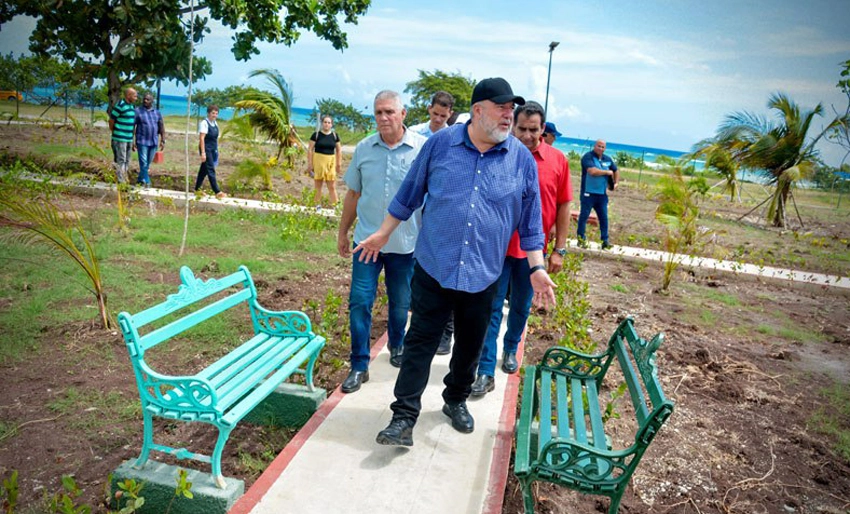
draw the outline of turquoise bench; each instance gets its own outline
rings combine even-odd
[[[588,355],[561,347],[554,347],[546,351],[540,364],[525,366],[521,406],[516,435],[516,453],[514,471],[522,487],[526,514],[534,513],[534,501],[531,486],[534,481],[545,481],[590,494],[603,495],[611,498],[609,514],[616,514],[623,494],[633,473],[647,448],[663,424],[673,412],[674,404],[665,397],[658,379],[654,353],[663,341],[663,334],[658,334],[649,342],[638,337],[631,318],[626,318],[609,340],[607,351],[598,355]],[[636,431],[633,443],[624,449],[612,450],[609,437],[605,434],[603,419],[604,410],[600,405],[599,396],[603,379],[616,358],[628,389],[634,411]]]
[[[249,270],[243,266],[234,274],[218,279],[203,280],[195,277],[191,270],[185,266],[180,269],[181,284],[176,294],[169,295],[164,302],[135,314],[121,312],[118,317],[135,375],[141,401],[144,423],[144,437],[141,453],[135,464],[139,468],[146,463],[152,450],[211,464],[213,478],[218,487],[225,488],[224,478],[221,472],[221,457],[224,446],[234,426],[284,381],[296,373],[304,374],[307,386],[312,391],[314,365],[325,342],[324,338],[313,333],[310,320],[304,313],[295,311],[275,312],[264,309],[257,303],[257,292]],[[246,306],[252,321],[252,337],[195,375],[173,376],[154,371],[145,359],[146,351],[230,309],[242,305]],[[153,437],[153,416],[189,422],[202,422],[214,425],[219,433],[212,456],[193,453],[184,448],[175,448],[155,443]]]

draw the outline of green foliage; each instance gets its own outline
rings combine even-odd
[[[4,478],[0,487],[0,506],[6,514],[12,514],[16,508],[19,494],[18,479],[18,474],[17,470],[13,470],[8,478]]]
[[[625,151],[619,151],[615,153],[614,160],[618,167],[625,168],[639,169],[643,167],[644,163],[642,159],[631,155]],[[578,157],[578,161],[580,161],[580,157]],[[575,156],[578,156],[577,151]],[[663,155],[658,157],[664,157]]]
[[[607,423],[608,420],[613,419],[620,419],[620,414],[616,410],[616,405],[619,399],[623,397],[629,386],[624,382],[619,385],[618,388],[611,392],[611,398],[602,414],[602,419],[603,423]]]
[[[838,116],[827,124],[823,130],[812,137],[809,132],[815,117],[824,115],[822,103],[810,110],[803,110],[789,97],[781,93],[776,93],[769,98],[768,107],[776,111],[778,122],[771,122],[759,116],[745,111],[728,115],[712,142],[724,149],[743,166],[761,172],[774,188],[767,210],[766,218],[776,227],[786,227],[787,204],[793,185],[813,174],[818,152],[815,145],[825,135],[848,122],[847,116]]]
[[[318,332],[328,340],[336,341],[342,344],[348,344],[350,341],[350,335],[348,319],[345,313],[346,303],[341,295],[337,295],[332,289],[327,292],[324,301],[324,307],[322,311]]]
[[[740,168],[740,163],[734,159],[732,155],[728,149],[710,139],[706,139],[694,145],[694,150],[689,154],[683,157],[690,159],[705,158],[705,165],[708,170],[713,170],[720,174],[725,180],[723,192],[729,194],[730,201],[740,201],[740,187],[737,175]]]
[[[666,230],[663,247],[667,254],[665,258],[661,290],[667,291],[682,254],[688,253],[696,244],[700,235],[705,235],[709,232],[700,232],[698,227],[699,209],[694,196],[698,193],[696,189],[690,189],[682,176],[679,168],[674,168],[673,174],[663,177],[659,183],[656,198],[659,204],[656,210],[656,220],[663,224]]]
[[[352,131],[361,132],[365,132],[371,130],[373,126],[373,117],[362,113],[350,104],[344,104],[338,100],[321,98],[317,100],[315,109],[310,115],[309,121],[314,124],[314,129],[318,124],[318,115],[324,116],[329,115],[332,117],[336,126],[343,126]]]
[[[61,479],[63,490],[55,495],[51,500],[50,504],[51,512],[62,514],[89,514],[93,511],[90,505],[77,505],[76,501],[82,495],[82,491],[77,485],[73,477],[64,474]]]
[[[434,94],[438,91],[445,91],[453,95],[455,102],[453,110],[457,112],[466,112],[470,111],[472,94],[476,81],[470,77],[466,77],[458,72],[450,73],[439,70],[430,71],[418,70],[419,78],[407,83],[404,92],[411,94],[411,104],[408,108],[406,123],[410,125],[429,120],[427,109]]]
[[[191,25],[183,15],[189,11],[189,2],[185,0],[158,0],[127,2],[115,2],[83,0],[67,0],[60,2],[35,2],[28,0],[14,0],[6,3],[0,11],[0,26],[19,15],[31,16],[37,20],[30,42],[30,50],[40,56],[54,55],[72,63],[72,70],[78,81],[90,85],[94,79],[108,79],[110,99],[114,102],[118,100],[122,84],[148,82],[158,78],[188,83],[191,40],[198,43],[205,33],[209,33],[208,23],[211,18],[235,30],[232,49],[237,60],[246,60],[259,53],[256,45],[260,42],[294,44],[305,29],[328,41],[338,50],[347,47],[347,35],[341,28],[340,23],[355,23],[368,9],[371,0],[339,0],[324,2],[301,0],[266,0],[254,2],[232,2],[224,0],[210,0],[196,5],[195,21]],[[210,60],[195,56],[193,66],[193,78],[198,81],[212,72]]]
[[[239,109],[252,111],[248,118],[253,126],[278,144],[278,152],[276,158],[279,160],[285,149],[298,146],[300,142],[291,120],[292,116],[292,90],[290,85],[277,70],[267,69],[261,69],[250,72],[249,77],[263,76],[274,89],[273,93],[257,90],[246,91],[242,99],[233,104]]]
[[[571,168],[579,169],[580,171],[580,166],[581,156],[578,152],[574,150],[570,150],[566,155],[568,160],[571,164]]]
[[[834,449],[846,462],[850,463],[850,388],[846,385],[836,382],[831,386],[820,390],[821,397],[825,400],[825,404],[821,406],[813,413],[808,422],[808,428],[831,437]]]
[[[58,206],[45,197],[27,198],[24,188],[5,178],[0,183],[0,227],[6,227],[12,230],[0,233],[0,240],[13,241],[25,244],[45,244],[51,249],[70,258],[88,278],[91,292],[97,300],[102,328],[110,328],[111,324],[106,303],[106,295],[102,279],[98,257],[88,235],[75,211],[60,211]]]
[[[213,104],[218,106],[220,109],[234,107],[237,101],[241,100],[259,91],[258,89],[252,86],[235,85],[231,85],[222,90],[217,88],[203,89],[194,90],[192,94],[192,104],[195,108],[198,116],[205,112],[206,107]]]
[[[547,328],[559,336],[558,345],[586,352],[592,350],[595,346],[592,342],[590,336],[591,321],[589,316],[590,306],[588,295],[589,285],[578,278],[578,274],[581,269],[583,258],[581,253],[568,253],[564,258],[562,271],[551,277],[557,286],[555,290],[556,304],[546,322]]]
[[[677,162],[674,158],[663,154],[660,154],[655,157],[655,163],[660,164],[664,166],[676,166]]]

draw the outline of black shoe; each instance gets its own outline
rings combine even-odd
[[[474,420],[468,410],[465,402],[454,404],[445,403],[441,411],[451,418],[452,426],[455,430],[464,433],[471,433],[474,429]]]
[[[470,395],[473,397],[481,397],[494,390],[495,386],[495,382],[493,377],[487,375],[479,374],[472,386]]]
[[[376,440],[377,444],[395,446],[413,446],[412,431],[413,427],[413,423],[409,421],[400,419],[393,419],[390,423],[387,428],[378,433]]]
[[[403,351],[403,346],[400,346],[396,348],[390,348],[390,357],[389,361],[391,365],[397,368],[400,368],[402,359]]]
[[[344,393],[349,393],[354,392],[360,389],[362,383],[368,382],[369,378],[369,371],[361,371],[351,370],[341,386],[341,391]]]
[[[447,337],[444,335],[441,340],[436,353],[438,355],[446,355],[451,353],[452,340],[451,336]]]
[[[606,241],[602,243],[601,248],[603,250],[608,250],[614,247],[610,243]]]
[[[502,370],[508,374],[513,374],[517,372],[518,368],[518,364],[515,353],[504,352],[503,357]]]

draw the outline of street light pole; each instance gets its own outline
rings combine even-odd
[[[549,44],[549,63],[547,77],[547,81],[545,101],[544,110],[544,116],[548,111],[548,101],[550,80],[551,74],[552,58],[552,54],[554,50],[559,44],[559,42],[553,41]]]

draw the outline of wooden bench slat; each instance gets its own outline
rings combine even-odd
[[[177,293],[168,296],[168,299],[164,302],[135,314],[132,317],[137,330],[151,322],[166,316],[208,297],[219,293],[236,285],[246,282],[249,278],[248,274],[242,270],[218,279],[211,279],[203,283],[203,287],[194,287],[201,279],[184,277],[183,269],[181,267],[181,278],[185,282],[180,287]],[[190,280],[193,287],[187,285],[184,280]]]
[[[583,395],[583,389],[581,379],[577,378],[570,378],[572,402],[572,408],[574,431],[574,436],[576,440],[584,444],[588,444]]]
[[[149,333],[141,338],[140,346],[143,352],[155,346],[160,343],[173,337],[188,329],[193,327],[210,318],[218,314],[252,298],[252,293],[248,288],[210,304],[182,318],[176,320],[164,326]]]
[[[283,380],[291,375],[315,353],[323,347],[325,342],[324,338],[316,337],[305,346],[284,365],[280,369],[259,385],[248,395],[241,400],[238,405],[222,416],[222,421],[227,424],[234,425],[246,415],[264,399],[275,390]]]
[[[535,398],[537,394],[536,386],[537,382],[537,366],[529,365],[524,368],[524,376],[520,416],[517,423],[516,449],[514,471],[519,476],[528,473],[529,469],[529,461],[531,457],[531,439],[532,425],[535,414]]]
[[[556,376],[556,398],[557,420],[557,431],[559,437],[572,438],[572,433],[570,427],[570,419],[568,405],[568,392],[567,377],[559,372]]]
[[[626,343],[622,338],[618,338],[615,344],[616,355],[623,375],[628,387],[629,395],[636,413],[639,425],[643,425],[648,417],[649,413],[646,405],[646,401],[636,373],[628,356],[625,347]]]
[[[588,415],[590,419],[591,431],[593,438],[592,442],[594,447],[604,450],[608,449],[607,441],[605,435],[597,389],[596,384],[594,380],[589,380],[585,382],[586,390],[586,394],[588,401]]]
[[[552,400],[551,396],[552,384],[552,371],[543,369],[540,374],[540,407],[538,433],[538,453],[540,453],[545,445],[551,440],[552,436],[551,430],[552,426]]]
[[[269,345],[275,344],[276,340],[274,340],[267,334],[261,333],[255,335],[227,354],[198,373],[197,376],[205,378],[216,388],[226,377],[221,376],[221,372],[232,367],[234,362],[244,358],[251,359],[251,354],[258,352],[264,353]]]
[[[238,373],[232,376],[230,380],[223,384],[220,390],[219,403],[226,410],[256,384],[266,379],[268,375],[298,352],[309,340],[308,338],[299,338],[301,344],[278,345],[270,348],[262,357],[243,369]],[[295,364],[301,365],[303,361]]]

